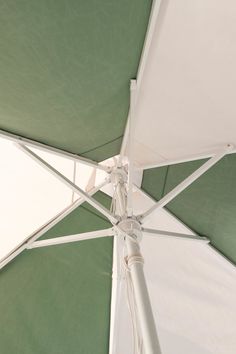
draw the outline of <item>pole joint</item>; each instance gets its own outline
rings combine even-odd
[[[111,181],[114,186],[120,183],[120,184],[124,184],[127,183],[128,178],[126,168],[125,170],[125,166],[121,166],[123,167],[116,167],[112,169],[110,175]]]
[[[125,260],[127,265],[128,270],[130,270],[131,267],[136,264],[141,264],[143,267],[144,263],[144,259],[141,254],[137,254],[135,255],[129,256],[129,257],[127,256]]]
[[[129,239],[135,243],[140,243],[142,239],[142,230],[141,225],[138,220],[134,217],[129,217],[127,218],[122,220],[118,223],[119,229],[123,232],[124,238],[128,237]]]

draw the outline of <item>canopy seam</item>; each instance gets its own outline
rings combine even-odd
[[[105,143],[91,149],[84,152],[80,153],[80,155],[83,155],[96,150],[107,145],[116,141],[122,138],[124,136],[122,135],[109,141]]]

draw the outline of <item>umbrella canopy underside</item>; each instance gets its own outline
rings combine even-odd
[[[110,1],[47,1],[25,0],[20,3],[14,0],[0,4],[0,129],[12,133],[99,161],[104,160],[119,153],[129,108],[129,80],[136,77],[151,8],[152,0]],[[135,162],[141,166],[155,164],[217,149],[228,143],[236,143],[236,129],[234,93],[236,51],[234,41],[236,27],[234,2],[230,0],[228,7],[218,0],[198,1],[187,2],[164,1],[155,27],[136,107]],[[25,251],[1,271],[0,282],[1,286],[0,297],[1,320],[0,345],[2,352],[25,354],[49,352],[53,354],[76,353],[108,353],[112,271],[112,237],[107,237],[88,241]],[[210,238],[211,244],[232,262],[236,264],[236,178],[236,155],[232,154],[225,157],[167,205],[168,209],[196,233]],[[156,200],[160,199],[204,162],[200,160],[145,170],[141,187]],[[49,238],[108,228],[111,224],[91,206],[83,204],[41,238]],[[144,239],[144,253],[152,255],[146,269],[154,269],[155,257],[163,255],[162,248],[168,250],[170,244],[160,245],[159,253],[154,252],[157,242],[149,243]],[[151,297],[154,302],[158,289],[156,278],[162,283],[164,291],[168,291],[168,282],[157,273],[151,275]],[[177,258],[180,277],[183,267],[181,260],[188,249],[172,248],[173,259]],[[211,290],[217,295],[226,273],[217,268],[216,274],[221,274]],[[208,251],[203,251],[203,267],[199,274],[200,279],[208,268]],[[110,208],[110,198],[101,192],[96,197],[106,207]],[[231,269],[224,299],[230,298],[233,274]],[[164,298],[158,300],[162,309],[167,308]],[[164,311],[162,315],[167,328],[171,321],[166,320]],[[178,287],[169,288],[171,294],[178,291]],[[176,300],[176,309],[182,300]],[[173,324],[173,333],[179,336]],[[174,263],[170,268],[173,275]],[[164,263],[160,259],[159,268]],[[227,300],[223,307],[227,309]]]
[[[119,150],[127,117],[129,104],[129,80],[136,75],[148,21],[152,0],[118,1],[81,1],[71,0],[47,1],[27,0],[22,2],[14,1],[0,3],[0,75],[1,79],[0,94],[0,128],[68,151],[85,155],[98,160],[103,160],[110,156],[116,155]]]
[[[107,237],[94,240],[42,248],[23,252],[18,258],[1,271],[0,284],[0,301],[2,329],[0,335],[1,351],[7,353],[22,353],[27,354],[48,352],[57,354],[72,353],[99,353],[103,354],[108,352],[110,307],[112,272],[112,238]],[[111,225],[100,215],[88,205],[83,204],[45,234],[42,239],[107,228]],[[106,205],[110,204],[110,199],[100,192],[96,198]]]

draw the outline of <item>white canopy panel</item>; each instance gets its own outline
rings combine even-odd
[[[219,0],[189,0],[169,1],[163,0],[155,27],[152,40],[147,57],[137,100],[136,119],[137,123],[135,136],[136,142],[136,163],[140,165],[153,164],[168,160],[179,159],[197,154],[204,154],[216,150],[229,143],[236,143],[236,115],[235,94],[236,72],[235,68],[236,58],[236,4],[234,0],[229,0],[225,3]]]
[[[145,271],[163,353],[168,354],[177,353],[206,354],[234,354],[236,345],[235,327],[236,317],[235,292],[236,294],[235,267],[222,257],[207,244],[197,241],[167,238],[156,235],[144,234],[141,246],[145,261]],[[1,204],[0,257],[4,256],[34,230],[70,203],[72,198],[70,190],[41,168],[11,144],[1,141],[1,147],[4,152],[1,156],[2,169],[1,178]],[[95,176],[92,169],[78,164],[76,176],[74,176],[73,162],[45,153],[40,153],[41,156],[85,189],[104,179],[104,172],[100,172]],[[116,339],[117,343],[117,353],[129,353],[132,349],[132,332],[124,281],[122,281],[120,297],[119,296]],[[152,228],[195,235],[192,231],[165,210],[161,210],[152,214],[143,227]],[[153,201],[137,188],[134,193],[135,214],[139,214],[153,205]],[[136,183],[140,184],[140,176],[136,175]],[[108,194],[112,193],[111,188],[104,189]],[[123,252],[122,240],[120,246],[120,252]],[[111,160],[106,161],[108,165],[115,161]]]
[[[71,190],[27,156],[20,151],[12,142],[0,138],[0,148],[1,152],[0,157],[1,168],[0,183],[0,193],[1,197],[0,210],[1,219],[0,226],[0,260],[3,258],[36,230],[72,203],[72,201],[78,198]],[[77,162],[75,167],[74,162],[66,158],[50,153],[31,149],[84,190],[92,188],[95,184],[95,177],[93,168]],[[98,185],[105,177],[105,173],[101,170],[96,179]]]
[[[161,237],[156,235],[144,234],[141,244],[142,251],[145,261],[145,271],[161,347],[163,354],[181,354],[185,353],[198,354],[234,354],[236,346],[236,334],[235,330],[236,312],[235,294],[236,290],[236,268],[216,252],[212,247],[205,243],[197,241]],[[123,280],[120,297],[117,339],[117,353],[132,353],[132,346],[133,340],[130,316],[127,305],[126,288],[125,282]],[[190,230],[165,210],[160,210],[152,215],[145,227],[172,231],[189,234],[193,234]],[[135,204],[139,213],[152,205],[152,200],[137,192],[135,196]],[[122,244],[120,248],[122,253]]]

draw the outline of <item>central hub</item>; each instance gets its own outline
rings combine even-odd
[[[134,218],[127,218],[121,221],[120,221],[118,225],[121,230],[125,233],[127,234],[136,241],[140,242],[142,238],[141,225],[138,220],[137,220]]]
[[[117,167],[113,169],[110,176],[111,180],[111,182],[115,185],[119,183],[127,183],[127,178],[128,180],[126,169],[123,167]]]

